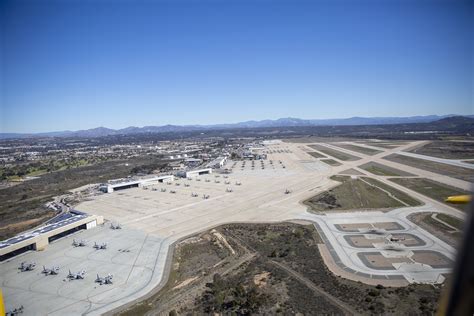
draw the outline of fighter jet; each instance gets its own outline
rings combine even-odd
[[[75,247],[82,247],[86,246],[86,240],[82,240],[78,241],[74,239],[73,240],[72,246],[73,245]]]
[[[235,184],[240,186],[241,184],[241,182],[240,181],[236,181],[236,183]]]
[[[42,273],[46,275],[57,275],[59,271],[59,267],[55,266],[54,266],[51,268],[46,268],[44,265],[43,268]]]
[[[25,262],[21,262],[21,263],[18,269],[22,272],[31,271],[35,269],[36,265],[36,263],[35,262],[29,263]]]
[[[84,270],[80,271],[76,273],[72,273],[69,269],[69,272],[67,276],[68,279],[71,280],[84,279],[86,271]]]
[[[289,194],[292,192],[288,189],[286,189],[285,192],[285,194]]]
[[[191,193],[192,198],[193,197],[197,197],[198,195],[199,194],[192,192],[194,193]]]
[[[173,194],[177,193],[176,192],[175,190],[170,190],[169,192]]]
[[[210,196],[205,194],[203,196],[204,199],[209,199]]]
[[[161,188],[161,192],[166,192],[166,188]]]
[[[230,184],[230,181],[225,181],[225,184]]]
[[[98,244],[95,242],[94,241],[94,245],[93,247],[97,250],[103,250],[107,249],[107,243]]]
[[[108,284],[112,284],[113,275],[111,274],[109,274],[105,277],[100,277],[97,273],[97,277],[95,281],[95,282],[100,284],[101,285]]]
[[[23,313],[24,309],[23,305],[19,306],[21,307],[15,308],[13,310],[7,311],[5,315],[8,316],[15,316]]]
[[[232,188],[228,188],[227,187],[226,192],[233,192]]]
[[[115,224],[111,223],[110,228],[114,230],[117,230],[122,229],[121,225],[119,223]]]

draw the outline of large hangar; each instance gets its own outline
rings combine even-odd
[[[8,259],[29,250],[44,250],[48,244],[53,241],[82,229],[90,229],[102,224],[104,220],[102,216],[91,215],[77,211],[73,211],[63,215],[58,221],[54,221],[49,224],[42,226],[30,231],[0,242],[0,262]]]
[[[115,182],[109,183],[103,186],[102,189],[104,192],[111,193],[118,190],[126,189],[136,187],[142,187],[154,184],[160,182],[166,182],[175,180],[173,175],[166,175],[164,176],[160,176],[156,177],[146,178],[139,179],[127,181]]]
[[[195,177],[201,175],[208,174],[212,174],[212,168],[203,168],[205,169],[200,169],[188,171],[182,171],[178,172],[178,176],[187,178],[191,177]]]

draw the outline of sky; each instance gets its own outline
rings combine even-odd
[[[474,114],[473,95],[473,36],[474,24],[473,1],[442,0],[314,1],[183,1],[129,1],[95,0],[43,1],[3,0],[0,5],[0,132],[38,132],[87,129],[102,126],[111,128],[173,124],[208,124],[291,117],[312,119],[383,116],[404,116],[438,114]]]

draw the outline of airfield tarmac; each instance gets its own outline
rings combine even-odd
[[[170,256],[170,246],[182,238],[226,223],[237,222],[275,222],[291,220],[303,220],[313,222],[326,242],[325,261],[333,272],[345,270],[345,277],[370,283],[370,279],[381,284],[399,286],[414,282],[441,283],[455,255],[455,249],[409,221],[406,216],[418,212],[437,212],[463,218],[462,212],[391,182],[384,177],[370,174],[357,166],[373,161],[467,190],[471,189],[471,183],[385,160],[385,156],[420,145],[420,142],[411,142],[398,147],[384,148],[358,144],[382,151],[371,156],[327,144],[322,145],[360,158],[353,161],[344,161],[329,157],[340,162],[340,166],[332,167],[306,153],[313,150],[305,144],[273,142],[267,146],[268,160],[262,161],[228,162],[226,167],[233,167],[230,175],[213,174],[191,179],[181,179],[169,184],[163,183],[146,188],[134,188],[98,196],[78,204],[77,209],[91,214],[102,215],[107,220],[120,223],[124,229],[112,230],[107,225],[78,233],[52,243],[45,251],[25,253],[0,265],[1,281],[8,310],[24,304],[26,314],[76,315],[81,314],[101,314],[143,297],[162,282]],[[301,202],[340,183],[328,178],[350,168],[381,181],[422,201],[424,205],[417,207],[406,207],[388,211],[331,212],[326,214],[310,214]],[[84,280],[64,281],[68,269],[74,272],[84,269],[88,272]],[[58,276],[45,276],[40,273],[42,264],[47,266],[56,265],[62,267]],[[33,271],[19,273],[17,269],[21,261],[35,261],[39,267]],[[114,274],[113,284],[101,286],[94,282],[97,273],[101,275]],[[72,248],[72,238],[85,239],[90,243],[88,247]],[[91,247],[94,241],[108,243],[108,250],[96,250]],[[389,240],[394,236],[405,234],[405,240]],[[342,225],[352,225],[349,231],[341,230]],[[410,236],[419,242],[409,244]],[[355,246],[352,240],[359,240],[360,244]],[[290,188],[291,194],[283,193]],[[202,197],[209,194],[208,200]]]

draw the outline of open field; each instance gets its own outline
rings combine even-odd
[[[458,219],[448,215],[428,212],[422,213],[417,213],[407,217],[413,222],[453,247],[457,247],[462,237],[462,222]],[[433,214],[436,214],[438,218],[441,218],[445,221],[454,222],[458,225],[459,229],[457,230],[452,228],[433,218]]]
[[[363,169],[372,173],[376,175],[387,176],[414,176],[414,175],[407,172],[375,162],[370,162],[359,166],[359,168]]]
[[[333,159],[321,159],[320,161],[332,166],[339,166],[342,164],[337,161]]]
[[[393,178],[388,180],[391,181],[427,196],[433,199],[444,203],[445,199],[450,196],[457,195],[461,195],[470,194],[469,192],[446,185],[429,179],[419,178]],[[468,206],[460,204],[448,204],[461,210],[466,210]]]
[[[406,165],[436,173],[471,182],[474,176],[474,169],[470,169],[436,162],[427,160],[395,154],[387,156],[384,159]]]
[[[339,143],[333,143],[333,145],[346,149],[360,153],[367,155],[373,155],[383,152],[380,150],[374,149],[366,147],[358,146],[353,144]]]
[[[390,149],[396,148],[403,145],[407,144],[406,142],[398,141],[377,141],[373,140],[375,141],[362,141],[359,143],[381,148]]]
[[[375,179],[367,177],[364,177],[363,180],[390,194],[391,197],[396,199],[403,203],[407,206],[417,206],[422,204],[421,202],[412,197],[405,193],[398,190],[387,184],[381,182]]]
[[[317,246],[322,241],[313,226],[284,223],[280,224],[234,224],[221,226],[215,230],[221,234],[238,255],[234,255],[208,231],[179,244],[176,249],[169,281],[162,290],[152,297],[131,307],[120,315],[155,314],[167,314],[172,311],[181,314],[227,313],[292,314],[312,314],[316,311],[338,314],[344,313],[346,308],[352,313],[370,314],[375,313],[382,314],[411,312],[415,311],[432,312],[436,311],[440,287],[432,288],[426,285],[410,285],[409,287],[393,288],[366,285],[337,277],[326,268]]]
[[[313,211],[346,210],[371,209],[381,209],[398,207],[410,205],[417,205],[420,203],[405,194],[378,181],[368,178],[354,178],[347,176],[333,176],[331,179],[342,182],[342,184],[323,193],[317,195],[303,202]]]
[[[325,158],[327,157],[317,152],[309,152],[307,153],[315,158]]]
[[[474,158],[474,141],[464,141],[442,140],[432,141],[424,145],[425,146],[415,148],[409,151],[414,153],[448,159],[470,159]]]
[[[314,149],[324,153],[328,155],[343,161],[352,161],[360,159],[357,157],[344,152],[340,151],[320,145],[307,145],[310,147]]]

